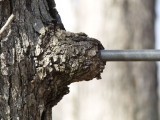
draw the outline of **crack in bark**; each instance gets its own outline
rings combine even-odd
[[[8,103],[10,110],[10,114],[9,115],[11,120],[12,116],[12,112],[11,114],[12,111],[11,108],[12,104],[11,100],[12,102],[12,91],[11,93],[12,85],[12,79],[10,75],[9,78],[9,94]]]
[[[32,12],[31,5],[31,0],[26,0],[26,7],[28,11]]]
[[[10,1],[10,14],[14,13],[13,12],[13,5],[12,0],[8,0]]]

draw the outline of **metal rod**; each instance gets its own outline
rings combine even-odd
[[[100,50],[99,53],[102,60],[107,61],[160,61],[160,50],[154,50],[151,49],[147,50]]]

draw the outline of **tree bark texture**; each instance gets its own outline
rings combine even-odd
[[[0,65],[1,69],[0,74],[0,119],[5,120],[10,120],[8,119],[17,120],[51,120],[51,108],[59,102],[65,94],[69,93],[69,89],[68,85],[73,82],[76,82],[84,80],[90,80],[94,78],[100,78],[100,74],[104,68],[105,62],[101,61],[99,57],[98,50],[103,49],[103,47],[99,41],[95,39],[87,37],[87,35],[83,33],[76,33],[66,32],[58,14],[55,8],[55,4],[54,0],[8,0],[0,2],[0,27],[2,27],[7,19],[12,12],[15,16],[14,20],[6,31],[5,31],[0,39],[1,40],[0,57]]]
[[[157,73],[156,63],[150,62],[108,62],[105,70],[102,76],[102,81],[91,81],[87,84],[85,83],[81,83],[77,85],[76,93],[73,94],[71,101],[72,113],[66,115],[68,119],[66,119],[61,115],[63,119],[68,120],[76,120],[74,119],[83,120],[158,120],[158,110],[157,77],[156,71]],[[155,0],[79,0],[76,16],[78,18],[77,25],[78,31],[85,31],[88,35],[93,36],[101,40],[106,49],[154,49],[154,27],[155,13],[154,8]],[[68,104],[70,102],[65,103],[65,100],[62,108]]]

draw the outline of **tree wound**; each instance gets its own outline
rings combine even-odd
[[[95,78],[100,79],[100,73],[103,71],[105,64],[100,58],[98,52],[98,50],[104,49],[100,42],[98,40],[91,38],[87,37],[87,35],[83,33],[77,33],[77,34],[58,29],[58,30],[55,34],[54,31],[54,26],[50,25],[47,29],[45,33],[46,34],[41,35],[38,40],[38,44],[36,45],[35,54],[36,71],[37,71],[36,77],[38,77],[45,84],[41,84],[43,85],[47,84],[47,81],[50,81],[52,83],[56,83],[57,85],[57,90],[64,89],[59,86],[64,85],[63,87],[68,89],[67,85],[68,85],[73,82],[77,82],[85,80],[87,81],[92,79]],[[46,90],[42,88],[45,86],[43,86],[39,88],[38,96],[40,97],[43,96],[46,91]],[[48,92],[51,91],[55,90],[55,85],[50,84],[49,86],[46,85],[48,88]],[[50,96],[51,93],[46,94]],[[49,100],[47,97],[47,101]]]

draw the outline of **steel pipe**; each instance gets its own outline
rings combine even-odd
[[[160,50],[154,50],[151,49],[147,50],[100,50],[99,53],[102,60],[107,61],[160,61]]]

